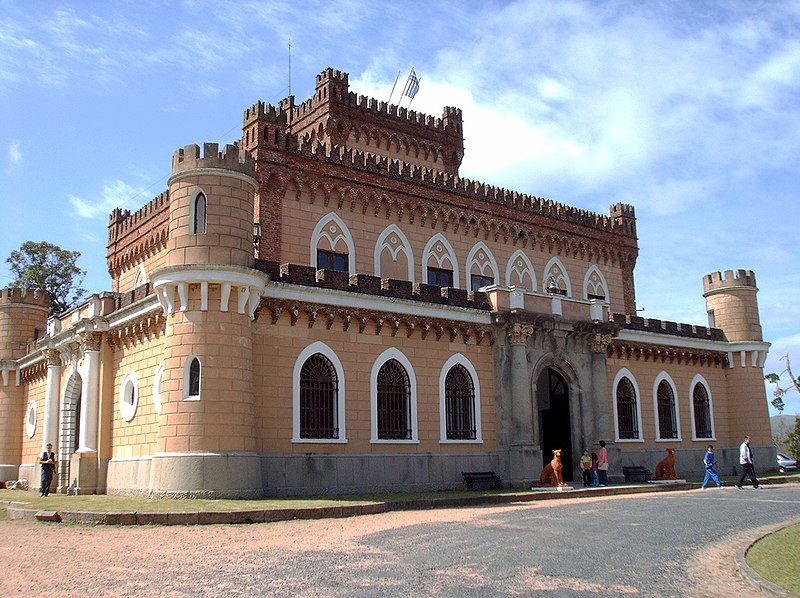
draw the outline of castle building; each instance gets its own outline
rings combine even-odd
[[[744,270],[711,273],[703,280],[709,327],[637,317],[634,282],[638,245],[634,207],[620,204],[598,214],[458,176],[464,149],[461,110],[446,106],[440,119],[351,93],[347,73],[327,69],[317,76],[314,96],[297,106],[290,95],[276,107],[259,102],[244,110],[242,138],[234,145],[189,145],[175,152],[167,190],[136,212],[117,209],[109,217],[107,263],[113,286],[64,314],[48,318],[46,295],[6,288],[0,297],[0,476],[38,483],[37,457],[49,441],[58,453],[57,491],[177,497],[242,497],[463,488],[462,471],[495,471],[511,487],[528,487],[557,448],[563,451],[565,479],[579,479],[578,457],[605,439],[610,450],[611,480],[621,480],[623,465],[653,466],[673,447],[679,474],[700,476],[705,446],[715,443],[722,473],[738,465],[738,443],[749,433],[759,464],[774,462],[762,368],[769,346],[761,337],[754,273]]]

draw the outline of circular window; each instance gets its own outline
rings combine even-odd
[[[161,395],[161,383],[165,367],[163,361],[158,367],[155,373],[153,384],[153,403],[155,412],[160,415],[162,410]]]
[[[26,417],[26,431],[29,438],[33,438],[36,430],[37,420],[36,402],[32,400],[29,404]]]
[[[134,372],[129,372],[124,378],[121,385],[119,400],[120,410],[120,414],[125,421],[130,421],[134,418],[138,404],[138,391],[136,375]]]

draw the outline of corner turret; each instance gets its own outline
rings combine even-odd
[[[706,275],[703,280],[704,293],[710,326],[722,329],[729,341],[763,341],[762,332],[756,295],[758,291],[754,273],[749,270],[740,269],[735,271],[716,272]]]

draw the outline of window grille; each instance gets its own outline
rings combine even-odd
[[[678,434],[675,407],[675,400],[672,388],[667,381],[662,380],[657,389],[657,404],[659,431],[659,437],[662,439],[678,439]]]
[[[334,367],[330,360],[320,353],[315,353],[304,362],[300,374],[300,437],[307,439],[339,439],[338,416],[338,378]]]
[[[450,440],[476,440],[475,396],[474,385],[471,376],[462,365],[454,365],[446,375],[445,384],[446,432],[446,438]]]
[[[712,438],[710,410],[710,403],[707,390],[703,384],[699,383],[695,385],[693,393],[693,400],[695,428],[695,433],[697,438]]]
[[[411,395],[409,377],[404,367],[396,359],[390,359],[380,367],[377,378],[377,430],[379,439],[402,440],[408,440],[412,439],[410,408]]]
[[[617,386],[616,398],[617,404],[618,430],[620,439],[639,439],[637,405],[637,401],[635,391],[632,383],[627,377],[623,377],[619,382]]]

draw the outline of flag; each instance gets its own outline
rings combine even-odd
[[[414,69],[412,68],[405,86],[403,93],[404,96],[407,96],[413,99],[417,93],[419,89],[419,80],[416,74]]]

